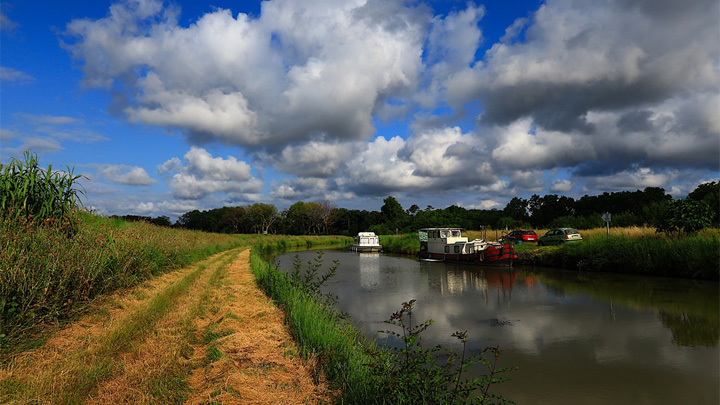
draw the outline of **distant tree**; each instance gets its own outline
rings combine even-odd
[[[663,232],[669,235],[674,236],[693,235],[711,224],[712,213],[709,206],[703,201],[681,200],[676,200],[669,204],[668,211],[665,217],[661,222],[656,231]]]
[[[327,200],[320,201],[320,212],[324,228],[326,234],[329,234],[330,225],[332,212],[337,208],[337,205]]]
[[[418,205],[414,204],[405,212],[409,215],[410,215],[414,216],[420,209]]]
[[[204,219],[204,215],[198,210],[193,210],[186,213],[179,217],[176,223],[179,226],[187,229],[202,230],[205,222]]]
[[[528,206],[531,214],[530,219],[531,223],[536,227],[545,226],[557,218],[565,216],[574,216],[574,199],[568,197],[551,194],[541,197],[538,195],[532,195],[528,203]]]
[[[150,220],[150,222],[156,225],[161,226],[170,227],[172,224],[169,217],[167,216],[159,216],[156,218],[154,218]]]
[[[323,228],[324,219],[323,218],[323,209],[320,203],[316,202],[307,202],[306,206],[308,218],[308,233],[320,233]]]
[[[277,209],[273,204],[255,203],[248,208],[247,214],[253,223],[254,227],[259,228],[263,234],[267,234],[271,226],[279,217]]]
[[[716,181],[700,184],[695,190],[688,194],[687,199],[691,201],[703,201],[710,207],[712,214],[711,223],[715,226],[720,226],[720,182]]]
[[[286,226],[286,232],[290,234],[300,235],[309,234],[310,220],[308,213],[308,208],[304,202],[298,201],[289,207],[285,212]]]
[[[393,196],[389,196],[383,200],[384,204],[381,208],[381,213],[387,228],[394,231],[396,229],[401,228],[406,225],[407,215],[398,201]]]
[[[234,233],[243,233],[243,222],[245,218],[247,209],[242,206],[238,206],[230,208],[224,212],[222,219],[223,223],[230,227]]]
[[[528,201],[529,200],[517,197],[513,197],[508,203],[503,210],[505,216],[512,218],[518,221],[524,222],[529,219],[528,212]]]

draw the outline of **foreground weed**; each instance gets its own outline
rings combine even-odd
[[[438,345],[427,349],[423,347],[421,334],[431,326],[434,321],[430,320],[413,324],[413,311],[415,300],[403,303],[400,311],[393,313],[386,323],[400,328],[400,332],[393,330],[380,331],[400,341],[400,346],[384,345],[377,354],[380,366],[376,365],[377,377],[386,390],[389,398],[393,398],[393,403],[406,404],[431,403],[436,404],[471,403],[485,404],[495,401],[504,403],[510,400],[489,393],[490,386],[507,380],[504,378],[498,378],[497,374],[510,370],[496,367],[500,353],[499,347],[489,347],[477,354],[466,357],[467,332],[456,331],[451,335],[462,341],[462,353],[458,354],[452,350]],[[467,370],[476,365],[485,366],[488,371],[480,378],[467,379],[463,377]]]
[[[319,275],[319,271],[322,267],[324,259],[322,251],[317,251],[317,255],[313,260],[308,261],[304,271],[302,269],[302,261],[299,257],[299,255],[295,255],[293,262],[293,270],[289,274],[290,281],[295,287],[306,291],[313,296],[331,306],[336,302],[337,297],[329,293],[322,294],[321,288],[327,281],[336,275],[339,267],[339,261],[334,260],[332,265],[323,273]]]

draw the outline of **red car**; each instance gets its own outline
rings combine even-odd
[[[538,236],[534,231],[530,230],[516,230],[511,232],[506,236],[504,238],[505,240],[517,242],[533,242],[533,243],[538,241]]]

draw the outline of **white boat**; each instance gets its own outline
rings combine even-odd
[[[450,261],[489,265],[512,265],[513,260],[517,259],[513,245],[509,243],[488,242],[483,239],[476,239],[470,242],[467,237],[463,237],[460,228],[423,228],[418,231],[420,242],[420,259],[424,261]]]
[[[379,237],[373,232],[360,232],[354,239],[354,244],[350,247],[351,251],[364,252],[382,252],[382,245],[379,244]]]

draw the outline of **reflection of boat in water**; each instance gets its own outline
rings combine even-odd
[[[462,237],[460,228],[423,228],[418,231],[420,240],[420,259],[426,261],[450,261],[489,265],[512,265],[512,261],[517,258],[512,243],[504,243],[488,242],[482,239],[476,239],[469,242],[467,237]]]
[[[364,252],[382,252],[382,245],[379,244],[379,237],[373,232],[360,232],[354,239],[354,244],[350,247],[351,251]]]

